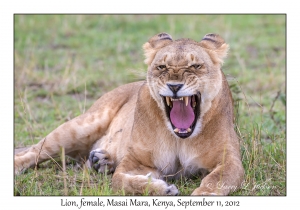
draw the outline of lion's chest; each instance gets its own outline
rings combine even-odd
[[[161,173],[166,176],[175,177],[179,177],[180,175],[189,176],[194,174],[196,175],[199,171],[203,167],[201,163],[201,158],[199,154],[195,149],[188,146],[189,145],[167,144],[162,144],[157,151],[153,152],[154,164]]]

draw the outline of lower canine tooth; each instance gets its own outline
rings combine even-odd
[[[189,128],[188,127],[187,132],[191,132],[191,129]]]
[[[196,105],[196,102],[194,100],[193,105],[193,109]]]
[[[180,129],[176,128],[175,127],[174,132],[178,133],[180,131],[178,130]]]

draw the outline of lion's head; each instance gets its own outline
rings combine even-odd
[[[145,62],[148,66],[147,79],[151,94],[165,114],[165,119],[170,130],[181,138],[185,138],[196,135],[201,131],[201,121],[203,116],[210,108],[213,100],[221,88],[222,84],[222,79],[221,66],[229,48],[222,38],[215,34],[208,34],[199,42],[188,39],[173,40],[169,34],[165,33],[160,33],[153,37],[143,46],[146,58]]]

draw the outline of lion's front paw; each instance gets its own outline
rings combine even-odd
[[[172,184],[173,185],[168,186],[166,191],[166,195],[172,195],[175,196],[173,195],[177,196],[179,193],[179,192],[176,186]]]
[[[211,190],[213,189],[200,188],[202,187],[195,189],[191,195],[195,196],[199,195],[197,196],[211,196],[222,195],[221,191],[220,193],[219,190],[215,191]]]
[[[219,195],[217,193],[207,192],[202,192],[194,193],[194,192],[190,195],[194,196],[198,196],[196,195],[203,196],[214,196]]]
[[[150,183],[150,194],[153,195],[165,195],[176,196],[179,194],[179,190],[177,188],[174,184],[170,185],[169,185],[164,181],[160,179],[156,179],[152,177],[151,173],[150,173],[146,175],[147,178]]]
[[[91,168],[95,169],[98,173],[105,173],[110,174],[114,172],[114,163],[108,152],[104,150],[98,149],[91,151],[89,156],[89,160]]]

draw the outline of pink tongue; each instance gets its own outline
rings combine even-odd
[[[195,117],[194,112],[191,106],[191,99],[189,96],[189,102],[188,106],[185,105],[184,100],[180,101],[181,100],[175,101],[173,101],[173,107],[170,113],[170,118],[172,123],[176,128],[187,129],[191,126],[193,122]]]

